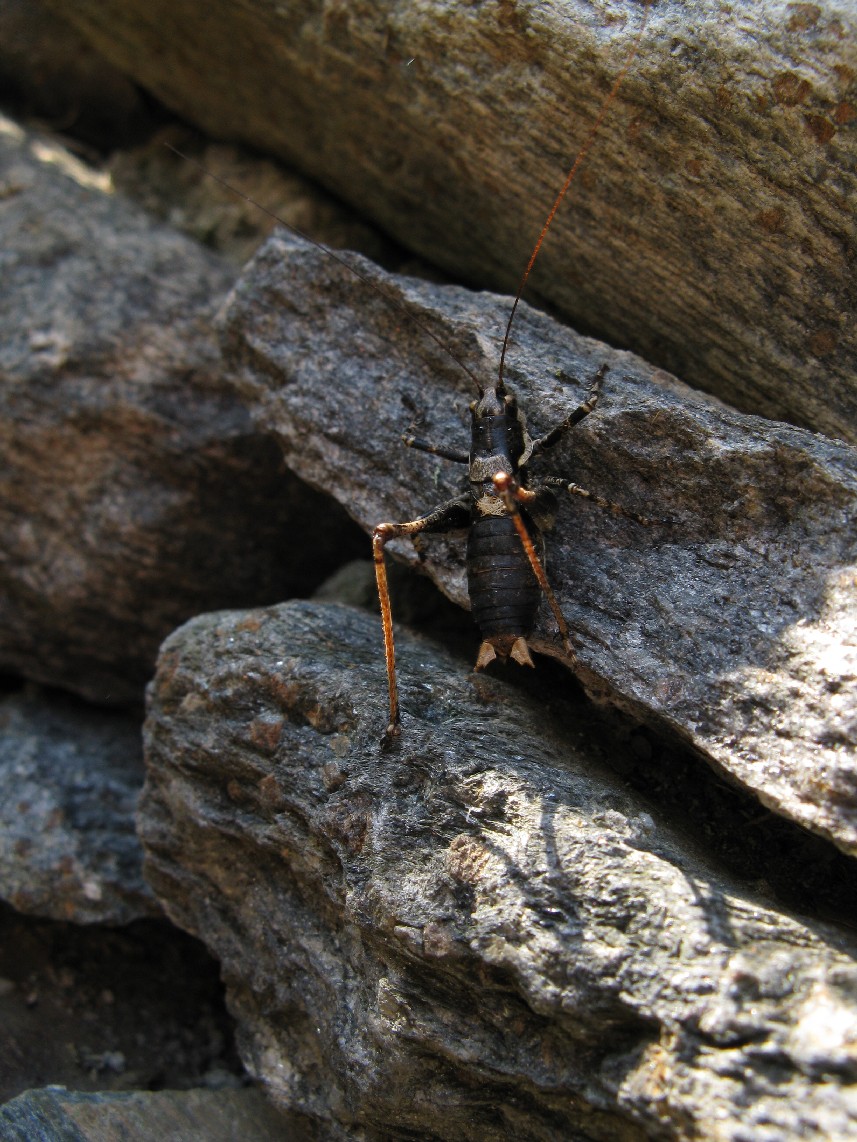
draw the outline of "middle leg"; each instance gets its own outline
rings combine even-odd
[[[554,446],[566,432],[579,423],[594,410],[599,399],[601,383],[609,368],[606,363],[600,366],[591,383],[587,399],[569,414],[561,423],[544,435],[533,442],[532,455],[536,455]]]

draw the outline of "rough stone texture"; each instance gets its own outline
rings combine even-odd
[[[135,832],[134,815],[142,778],[142,752],[139,721],[126,715],[91,709],[79,701],[33,688],[0,699],[0,896],[21,912],[80,923],[125,923],[142,916],[160,915],[160,908],[142,877],[142,853]]]
[[[577,500],[560,506],[558,525],[548,541],[548,572],[579,644],[580,677],[592,695],[629,709],[661,730],[670,727],[778,811],[857,853],[857,527],[857,453],[843,445],[795,428],[739,414],[694,397],[675,381],[635,358],[578,336],[525,306],[520,312],[507,378],[518,395],[535,436],[557,424],[581,399],[600,362],[610,366],[600,407],[532,470],[561,474],[646,516],[669,521],[648,529]],[[475,393],[465,373],[392,306],[342,268],[309,249],[275,237],[251,264],[225,310],[224,349],[256,422],[276,431],[288,459],[314,484],[331,492],[367,530],[380,521],[412,519],[461,491],[462,467],[403,448],[399,437],[412,426],[432,442],[468,447],[467,405]],[[389,277],[360,261],[359,269],[411,312],[488,384],[497,371],[496,333],[507,315],[508,299]],[[461,538],[425,537],[418,550],[407,541],[389,548],[424,568],[452,599],[467,605]],[[543,623],[533,641],[539,651],[562,657],[552,618],[543,604]]]
[[[92,1094],[49,1088],[27,1092],[0,1108],[0,1140],[6,1142],[90,1142],[151,1142],[154,1138],[167,1142],[235,1142],[240,1138],[251,1142],[308,1142],[311,1136],[297,1120],[287,1118],[270,1107],[256,1090],[207,1091],[203,1090]]]
[[[365,547],[365,539],[283,467],[275,443],[254,429],[223,378],[212,321],[234,272],[227,264],[110,193],[107,181],[43,139],[25,134],[4,120],[0,136],[0,277],[0,454],[0,667],[74,691],[97,702],[139,702],[162,638],[189,615],[218,606],[274,601],[311,589],[325,572]]]
[[[857,26],[853,6],[844,0],[807,3],[701,0],[656,0],[639,55],[544,249],[531,294],[555,304],[579,327],[622,345],[745,408],[857,440],[854,201],[857,146]],[[620,68],[641,21],[642,5],[627,0],[460,4],[442,0],[364,0],[344,6],[313,0],[207,4],[204,20],[193,0],[83,0],[74,7],[52,0],[106,56],[211,135],[246,142],[300,166],[403,242],[461,279],[514,289],[554,194]]]
[[[200,616],[175,633],[163,647],[147,720],[147,783],[139,816],[151,882],[176,921],[201,937],[221,960],[245,1060],[281,1105],[320,1118],[329,1138],[536,1139],[847,1139],[857,1137],[857,977],[853,933],[798,918],[721,873],[691,841],[665,824],[660,810],[631,793],[598,759],[598,748],[564,703],[526,697],[498,678],[470,674],[428,640],[399,639],[405,724],[400,751],[383,755],[377,745],[385,715],[378,621],[350,608],[296,603],[261,611]]]

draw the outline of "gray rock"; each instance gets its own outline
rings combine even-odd
[[[81,702],[33,688],[0,699],[0,896],[21,912],[63,921],[121,924],[143,916],[161,915],[161,910],[142,876],[142,853],[135,831],[134,817],[137,796],[142,785],[142,751],[139,720],[126,715],[89,708]]]
[[[629,349],[746,409],[857,440],[854,230],[857,33],[853,5],[837,0],[786,6],[749,0],[656,0],[640,50],[548,240],[532,285],[534,297],[549,301],[582,328]],[[210,134],[249,144],[298,165],[401,241],[462,280],[514,290],[556,190],[621,68],[641,22],[642,6],[629,0],[594,6],[582,0],[533,5],[361,2],[335,9],[320,0],[262,0],[201,11],[193,0],[83,0],[73,6],[52,1],[105,56]]]
[[[857,558],[857,451],[818,435],[739,414],[700,398],[639,359],[579,336],[524,306],[516,325],[506,376],[526,411],[534,435],[547,431],[577,405],[601,362],[610,366],[600,407],[532,470],[558,473],[663,524],[646,528],[575,499],[560,506],[558,525],[548,540],[548,574],[578,643],[577,675],[595,699],[612,703],[688,743],[777,811],[857,853],[857,662],[855,562]],[[225,308],[224,345],[243,397],[258,424],[276,432],[290,465],[338,499],[367,530],[383,520],[412,519],[461,491],[462,467],[402,447],[400,435],[411,427],[433,442],[468,448],[468,404],[476,392],[464,372],[383,297],[318,252],[275,237],[251,264]],[[508,312],[508,299],[390,277],[359,260],[359,271],[409,311],[488,384],[497,373],[498,336]],[[467,606],[461,538],[442,536],[390,545],[389,550],[423,568],[452,599]],[[563,658],[552,617],[544,604],[535,649]]]
[[[500,679],[471,674],[427,639],[399,638],[405,730],[398,753],[380,753],[377,741],[386,716],[378,622],[351,608],[296,603],[270,610],[202,616],[175,633],[163,648],[147,721],[148,778],[139,816],[149,878],[174,920],[198,935],[221,960],[245,1061],[281,1106],[320,1119],[327,1137],[377,1139],[711,1139],[765,1141],[857,1138],[857,978],[853,934],[797,917],[717,870],[697,844],[665,824],[659,809],[636,796],[607,770],[563,699],[527,698]]]
[[[111,1142],[118,1139],[129,1142],[233,1142],[241,1137],[251,1142],[303,1142],[311,1137],[299,1121],[289,1119],[271,1108],[256,1090],[208,1091],[204,1090],[89,1094],[50,1087],[27,1092],[0,1108],[0,1139],[4,1142]]]
[[[0,276],[0,454],[0,668],[74,691],[96,702],[140,702],[162,638],[189,615],[212,607],[274,601],[307,591],[344,559],[365,550],[365,541],[343,516],[283,468],[277,447],[265,432],[256,431],[224,379],[212,319],[234,274],[226,263],[109,192],[109,182],[54,144],[8,124],[0,139]]]

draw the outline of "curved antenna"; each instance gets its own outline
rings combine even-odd
[[[343,266],[362,282],[371,288],[391,307],[403,314],[428,337],[457,365],[463,370],[476,387],[481,396],[484,391],[484,387],[470,368],[464,364],[442,339],[411,311],[407,305],[386,291],[374,281],[335,251],[288,222],[241,190],[233,186],[198,160],[165,141],[163,145],[182,159],[192,164],[204,174],[275,221]]]
[[[518,287],[508,320],[502,345],[498,376],[498,392],[504,392],[504,367],[513,321],[525,287],[546,235],[577,171],[589,151],[600,128],[636,56],[646,28],[652,0],[644,0],[644,9],[642,21],[625,61],[601,107],[599,112],[576,156],[565,180],[548,214]]]

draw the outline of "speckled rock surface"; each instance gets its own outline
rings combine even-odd
[[[0,698],[0,895],[20,912],[79,923],[126,923],[139,917],[161,915],[161,910],[142,876],[142,853],[135,832],[134,812],[142,781],[142,753],[139,718],[93,709],[78,701],[31,686],[27,690]]]
[[[634,794],[599,759],[599,747],[564,702],[524,696],[500,679],[471,674],[429,640],[400,639],[404,732],[398,753],[379,752],[385,697],[377,620],[349,608],[299,603],[266,610],[202,616],[175,633],[163,647],[147,720],[147,783],[139,815],[149,877],[171,916],[220,957],[245,1061],[280,1105],[318,1118],[330,1138],[535,1139],[845,1139],[857,1137],[857,979],[853,933],[795,916],[713,865],[696,841],[671,828],[657,807]]]
[[[811,4],[657,0],[639,53],[547,241],[528,294],[652,363],[566,333],[526,309],[515,329],[508,375],[538,432],[576,405],[597,365],[610,365],[600,409],[544,465],[665,523],[649,530],[572,500],[548,540],[548,569],[576,635],[580,688],[563,663],[547,611],[537,629],[538,670],[474,677],[465,614],[402,568],[394,615],[465,651],[462,660],[400,634],[405,735],[399,754],[379,755],[386,690],[377,622],[336,607],[301,606],[200,618],[170,639],[151,698],[148,790],[142,821],[153,885],[174,920],[203,937],[223,964],[248,1066],[319,1139],[423,1139],[841,1139],[855,1136],[855,994],[857,663],[853,450],[693,399],[665,370],[754,410],[855,439],[855,21],[844,0]],[[417,514],[459,489],[460,471],[399,445],[406,430],[466,449],[469,384],[446,355],[350,276],[275,241],[239,287],[223,326],[232,379],[226,382],[213,318],[237,271],[110,192],[121,182],[153,214],[240,260],[270,223],[152,140],[128,153],[136,107],[162,117],[153,92],[203,128],[258,150],[254,158],[199,138],[187,148],[231,182],[326,241],[352,243],[400,269],[401,253],[371,231],[372,222],[461,281],[514,288],[555,189],[621,66],[643,13],[637,0],[456,4],[433,0],[211,4],[56,4],[139,88],[64,35],[52,37],[46,114],[88,154],[81,104],[65,79],[82,62],[116,153],[96,172],[48,140],[0,123],[0,435],[0,669],[55,683],[100,702],[138,704],[161,638],[190,614],[307,594],[347,558],[369,554],[364,527]],[[0,1051],[4,1097],[52,1081],[99,1090],[218,1083],[240,1071],[218,995],[217,965],[164,919],[107,928],[22,917],[0,902]],[[42,715],[11,705],[2,872],[18,905],[112,923],[146,904],[127,820],[134,776],[92,769],[90,753],[110,754],[105,718],[92,710],[61,715],[54,695]],[[363,266],[487,380],[493,376],[509,302],[385,279]],[[66,1131],[138,1128],[163,1138],[176,1100],[78,1101],[46,1096]],[[453,536],[395,550],[463,603],[462,542]],[[22,61],[25,98],[43,81],[41,50],[21,50],[4,17],[37,12],[12,0],[0,13],[0,88]],[[286,157],[350,202],[365,222],[272,167],[263,156]],[[209,1100],[204,1135],[246,1133]],[[365,602],[365,565],[330,587]]]
[[[211,607],[273,601],[310,589],[327,570],[364,548],[365,540],[341,514],[320,511],[320,499],[283,468],[274,441],[256,430],[224,380],[212,321],[234,273],[228,264],[109,192],[109,181],[56,145],[6,122],[0,136],[0,275],[0,453],[0,668],[79,693],[97,703],[140,703],[162,637],[188,616]]]
[[[639,54],[544,249],[530,296],[549,301],[581,328],[635,352],[746,409],[857,440],[857,341],[853,209],[857,147],[857,27],[853,5],[843,0],[791,4],[779,0],[655,0]],[[513,291],[554,195],[624,61],[641,22],[642,6],[633,0],[455,3],[448,0],[360,0],[342,7],[319,0],[254,0],[239,7],[221,0],[201,10],[190,0],[82,0],[73,7],[52,1],[105,56],[210,135],[242,141],[304,169],[403,243],[462,280]]]
[[[675,732],[778,811],[857,853],[857,452],[833,440],[705,403],[671,378],[629,354],[616,353],[524,307],[506,372],[535,436],[555,426],[582,398],[600,363],[610,366],[599,408],[531,470],[559,474],[665,524],[646,528],[575,499],[560,505],[557,526],[548,538],[547,571],[578,644],[579,676],[594,697],[615,703],[657,727]],[[412,429],[432,442],[469,447],[469,403],[476,391],[464,372],[383,297],[316,252],[275,237],[248,268],[225,310],[224,346],[241,394],[258,424],[276,432],[288,459],[315,485],[330,491],[367,530],[382,520],[410,520],[462,491],[464,467],[402,447],[400,435]],[[507,315],[507,299],[388,277],[363,261],[359,269],[410,311],[487,384],[497,373],[497,335]],[[452,599],[466,605],[462,538],[430,536],[388,545],[401,557],[420,565]],[[544,653],[563,656],[551,616],[545,605],[534,645]]]

